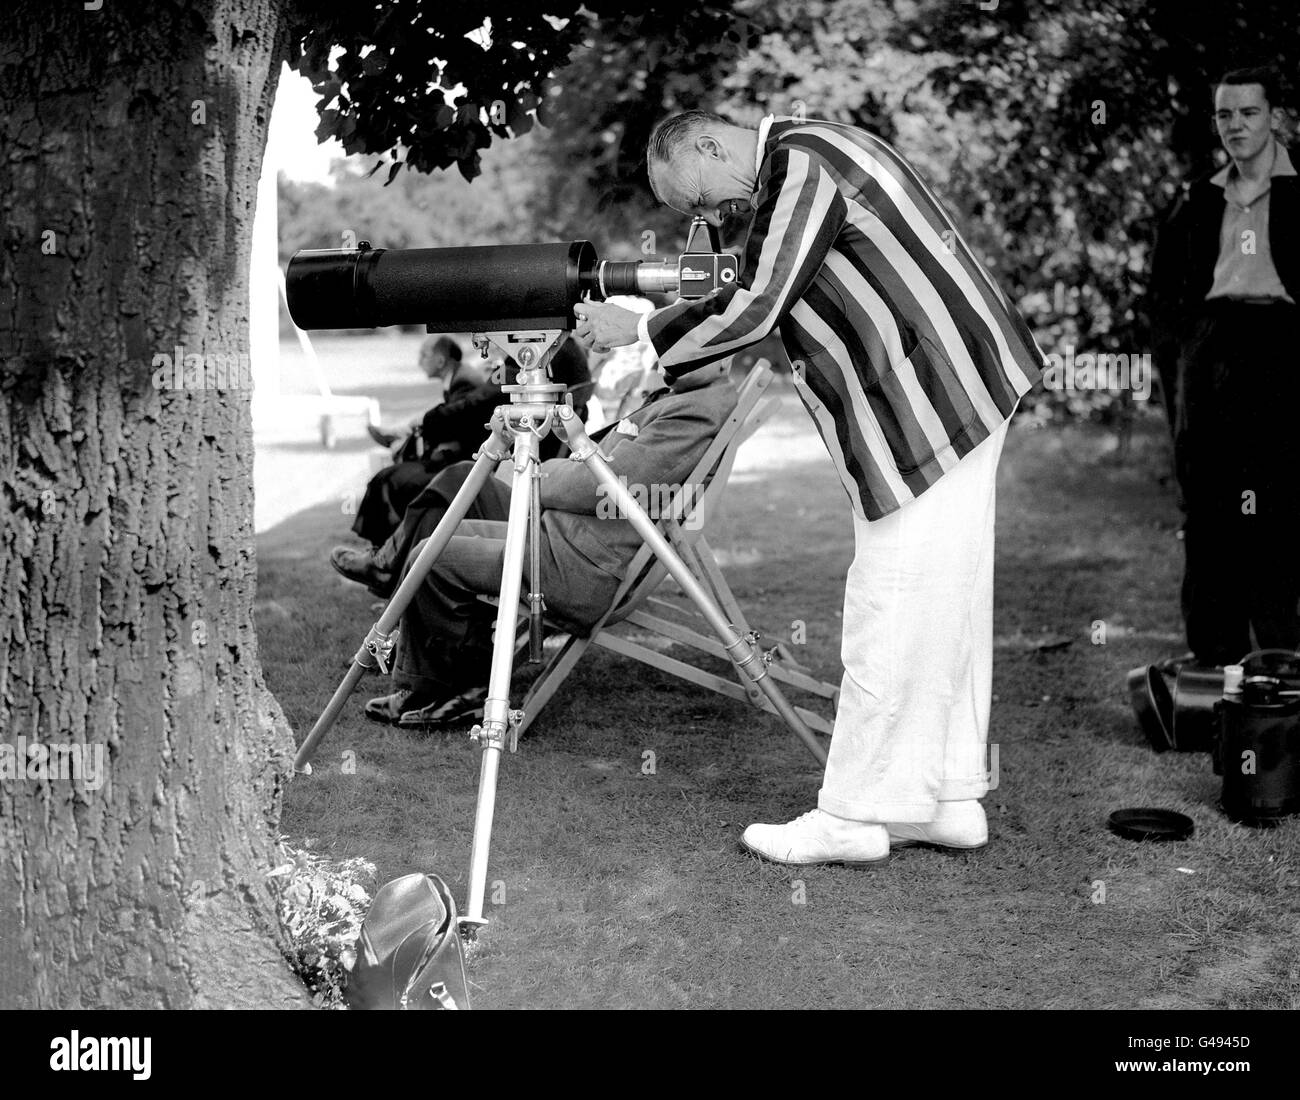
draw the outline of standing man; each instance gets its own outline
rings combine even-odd
[[[765,338],[777,326],[793,364],[795,385],[823,437],[852,505],[857,552],[846,579],[842,651],[845,674],[818,807],[785,825],[753,824],[744,832],[744,846],[768,859],[793,864],[877,862],[887,857],[891,843],[976,849],[987,842],[987,823],[979,800],[987,791],[986,746],[991,690],[994,491],[996,468],[1008,421],[1020,397],[1040,378],[1043,360],[1027,328],[962,239],[937,198],[896,151],[871,134],[845,125],[768,116],[756,130],[733,125],[713,113],[693,111],[667,119],[653,133],[647,153],[651,186],[662,203],[720,225],[724,213],[753,209],[741,279],[708,297],[637,316],[611,306],[578,304],[579,334],[590,331],[598,347],[649,339],[666,374],[682,374]]]
[[[1273,72],[1259,68],[1230,71],[1214,88],[1214,122],[1230,163],[1214,174],[1186,184],[1158,239],[1152,270],[1153,319],[1159,345],[1176,350],[1178,371],[1174,459],[1187,515],[1182,607],[1189,647],[1199,665],[1216,666],[1236,662],[1252,648],[1252,626],[1258,646],[1294,649],[1300,644],[1300,537],[1300,437],[1294,428],[1300,404],[1300,309],[1300,181],[1287,151],[1273,134],[1287,125]]]

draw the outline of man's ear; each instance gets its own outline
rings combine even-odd
[[[697,150],[707,157],[722,158],[722,150],[721,143],[713,136],[706,134],[702,134],[697,137],[695,145]]]

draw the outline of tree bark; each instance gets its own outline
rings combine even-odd
[[[273,867],[282,789],[291,769],[292,735],[262,681],[253,619],[252,443],[247,376],[247,277],[256,189],[272,102],[287,39],[278,0],[194,0],[188,3],[52,4],[21,0],[0,24],[0,506],[0,743],[102,748],[103,786],[32,773],[0,779],[0,1005],[39,1007],[263,1007],[306,1004],[303,988],[285,964],[266,871]]]

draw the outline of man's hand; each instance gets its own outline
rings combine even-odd
[[[636,343],[638,339],[637,328],[639,318],[637,313],[618,306],[584,300],[573,307],[578,322],[575,333],[580,340],[591,340],[593,352],[601,353],[606,352],[615,347]]]

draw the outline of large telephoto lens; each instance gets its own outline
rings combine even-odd
[[[654,293],[669,294],[677,292],[679,278],[677,265],[660,261],[602,261],[596,266],[596,296],[603,298],[615,295],[636,295]]]
[[[286,293],[290,316],[304,330],[366,328],[394,325],[426,325],[437,331],[483,332],[510,328],[573,328],[573,308],[594,285],[597,260],[594,248],[587,240],[567,243],[425,249],[300,250],[291,258],[286,274]]]

